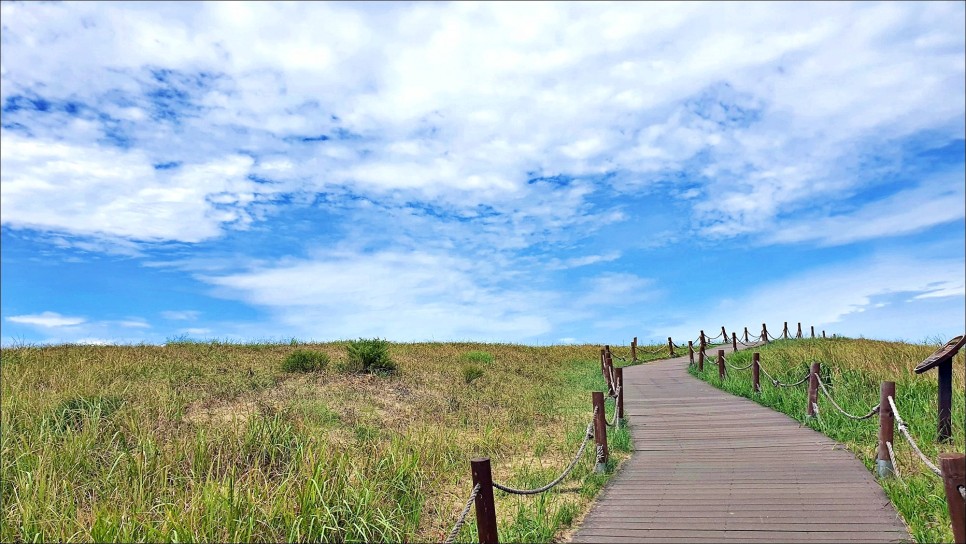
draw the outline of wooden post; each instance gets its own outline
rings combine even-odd
[[[624,418],[624,401],[623,378],[623,368],[616,368],[616,378],[618,385],[618,396],[616,406],[616,418],[615,427],[620,429],[620,420]]]
[[[749,343],[749,332],[747,327],[744,327],[744,341],[745,343]]]
[[[475,506],[478,532],[480,544],[498,544],[498,537],[492,481],[490,458],[475,458],[471,460],[472,475],[474,486],[479,483],[480,489],[475,500]]]
[[[595,442],[597,449],[597,457],[595,467],[595,472],[603,472],[606,468],[606,464],[608,457],[608,453],[606,431],[606,418],[603,392],[596,391],[592,393],[592,400],[596,415],[594,421],[594,428]]]
[[[717,361],[718,365],[719,379],[724,380],[725,378],[725,355],[724,357],[725,352],[722,348],[718,350]]]
[[[605,353],[604,349],[600,349],[600,359],[601,371],[602,375],[606,380],[607,374],[606,376],[605,361]]]
[[[636,352],[637,346],[637,337],[634,337],[631,344],[631,356],[632,362],[637,362],[637,356]]]
[[[822,338],[825,339],[826,337],[826,333],[823,329],[822,334]]]
[[[815,335],[815,329],[813,324],[811,327],[810,325],[811,333],[811,338],[813,338],[813,340],[816,336]]]
[[[797,322],[797,327],[796,338],[800,339],[803,337],[802,330],[801,322]]]
[[[764,343],[768,343],[768,335],[767,328],[765,323],[763,323],[762,326],[762,334],[761,338]]]
[[[695,363],[694,355],[693,342],[689,340],[688,342],[689,360],[689,364],[692,365]]]
[[[937,440],[940,442],[949,442],[951,437],[951,411],[952,389],[952,360],[938,364],[938,374],[938,425]]]
[[[724,326],[721,327],[722,339],[722,343],[727,343],[728,339],[728,335],[726,331]]]
[[[886,478],[891,477],[894,473],[895,468],[892,463],[888,448],[886,444],[893,442],[894,436],[894,416],[887,398],[891,397],[895,398],[896,387],[895,382],[883,381],[880,385],[879,418],[879,422],[877,456],[877,473],[880,478]]]
[[[753,390],[756,394],[761,392],[760,381],[760,352],[753,352],[753,364],[752,368],[753,384]]]
[[[733,351],[735,352],[739,351],[737,349],[737,342],[736,335],[733,331],[732,334],[732,339]]]
[[[788,339],[789,337],[788,325],[787,321],[784,323],[782,336],[784,339]]]
[[[699,343],[701,347],[702,351],[706,343],[706,339],[705,334],[703,330],[700,331],[699,339]]]
[[[668,342],[669,354],[670,358],[675,356],[674,349],[674,345],[671,337],[668,337]]]
[[[705,350],[701,349],[698,354],[698,370],[702,372],[703,372],[705,355]]]
[[[820,362],[812,362],[809,376],[807,416],[814,417],[818,415],[815,409],[818,395],[818,385],[820,366]]]
[[[614,392],[613,375],[613,360],[611,354],[609,345],[605,345],[605,364],[606,376],[605,376],[609,391],[611,394]]]
[[[959,453],[940,453],[939,458],[939,463],[943,478],[946,498],[950,515],[954,538],[956,544],[966,544],[966,502],[960,491],[966,487],[966,455]]]

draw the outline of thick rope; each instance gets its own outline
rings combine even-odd
[[[920,458],[937,476],[942,477],[942,473],[940,469],[933,464],[922,452],[914,440],[909,433],[906,424],[901,417],[896,407],[893,397],[889,395],[888,400],[889,404],[898,426],[901,433],[906,439],[915,452]]]
[[[522,495],[529,495],[538,494],[547,491],[557,485],[566,478],[576,465],[583,453],[589,440],[594,437],[593,428],[593,423],[589,423],[585,436],[575,456],[568,466],[559,477],[547,484],[541,487],[533,489],[518,489],[506,486],[493,482],[493,487],[508,493]]]
[[[725,361],[726,365],[733,370],[740,371],[746,370],[752,367],[754,363],[754,362],[748,364],[747,366],[741,367],[734,366],[729,363],[728,362],[726,357]]]
[[[444,544],[453,544],[461,529],[465,522],[467,516],[481,488],[481,484],[477,483],[474,487],[466,504],[459,516],[456,523],[446,539],[444,540]]]
[[[890,457],[890,460],[892,464],[892,469],[896,476],[901,480],[901,476],[898,467],[895,456],[892,442],[887,441],[886,443],[888,452]]]
[[[609,421],[605,420],[606,425],[610,427],[615,427],[620,419],[619,416],[616,404],[615,403],[615,408],[614,412],[613,421]],[[616,402],[620,395],[622,387],[619,386],[616,390],[614,395],[608,398],[613,398]]]
[[[838,411],[847,417],[854,420],[864,420],[869,418],[878,413],[880,408],[878,404],[871,409],[868,413],[862,416],[856,416],[846,411],[837,404],[827,389],[823,381],[820,378],[818,381],[820,388],[825,396]]]
[[[811,370],[800,380],[792,384],[788,384],[781,382],[775,378],[770,374],[767,371],[763,366],[759,364],[759,367],[762,373],[771,380],[775,387],[794,387],[800,385],[809,379],[811,375]]]

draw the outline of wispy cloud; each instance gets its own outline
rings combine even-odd
[[[162,311],[161,315],[164,319],[173,320],[195,320],[200,316],[200,312],[195,310],[169,310],[167,311]]]
[[[45,311],[39,314],[30,314],[10,316],[5,319],[10,322],[29,325],[46,328],[51,328],[70,327],[80,325],[86,322],[86,318],[81,317],[65,316],[55,312]]]

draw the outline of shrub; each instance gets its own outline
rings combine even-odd
[[[296,350],[289,355],[283,362],[282,369],[287,372],[307,372],[320,371],[325,369],[329,362],[329,358],[326,354],[319,352],[304,350]]]
[[[488,364],[494,361],[493,355],[485,351],[471,351],[466,353],[462,356],[465,361],[472,363]]]
[[[481,377],[484,373],[483,369],[478,366],[474,364],[465,364],[462,368],[463,377],[466,384],[470,384],[475,380]]]
[[[390,373],[398,367],[391,359],[388,352],[389,344],[386,340],[375,339],[361,339],[350,341],[347,347],[348,360],[349,364],[345,368],[352,370],[360,370],[367,373]]]

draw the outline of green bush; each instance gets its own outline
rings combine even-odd
[[[483,376],[484,372],[482,368],[474,364],[464,364],[462,368],[463,377],[466,384],[470,384],[475,380]]]
[[[494,359],[493,355],[485,351],[471,351],[463,354],[462,358],[466,361],[472,363],[487,364],[492,363]]]
[[[350,341],[347,347],[348,363],[344,368],[367,373],[390,373],[396,369],[397,365],[390,357],[388,352],[389,344],[386,340],[375,339],[361,339]]]
[[[289,355],[283,362],[282,369],[287,372],[311,372],[324,370],[330,360],[327,354],[319,352],[304,350],[296,350]]]

